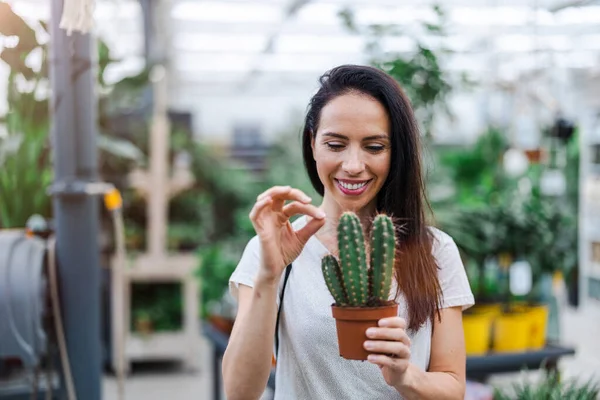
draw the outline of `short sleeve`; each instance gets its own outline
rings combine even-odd
[[[439,268],[439,273],[438,275],[443,297],[442,304],[442,308],[447,308],[459,306],[464,310],[474,305],[474,299],[463,263],[457,246],[452,238],[448,235],[440,231],[437,232],[438,243],[437,248],[434,252]]]
[[[245,248],[238,264],[231,276],[229,280],[229,290],[232,296],[238,301],[238,293],[239,283],[250,287],[254,287],[254,282],[259,269],[261,256],[260,255],[260,244],[258,236],[254,236],[248,243]]]

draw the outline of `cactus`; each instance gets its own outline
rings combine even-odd
[[[395,254],[396,237],[393,223],[388,216],[380,214],[374,220],[371,238],[369,259],[367,260],[363,230],[358,217],[353,212],[347,212],[342,215],[338,228],[339,261],[332,255],[325,256],[322,261],[322,269],[326,284],[338,306],[360,306],[381,305],[388,301],[391,285]]]
[[[387,300],[390,291],[392,278],[393,267],[395,259],[395,231],[393,223],[389,217],[383,215],[379,215],[374,219],[371,241],[371,249],[369,277],[371,295],[382,300]]]
[[[348,301],[340,267],[335,257],[331,255],[326,255],[322,261],[322,268],[324,277],[328,288],[335,300],[340,306],[344,306],[348,304]]]
[[[357,306],[366,303],[368,296],[368,276],[367,261],[365,249],[365,244],[362,227],[359,219],[355,214],[347,212],[342,215],[338,228],[338,241],[340,260],[345,287],[347,291],[348,301],[351,306]]]

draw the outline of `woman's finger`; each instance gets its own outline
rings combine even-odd
[[[409,364],[409,360],[401,359],[394,358],[389,356],[378,354],[369,354],[368,357],[368,361],[379,366],[380,368],[387,367],[403,372],[407,369]]]
[[[393,341],[399,341],[404,343],[405,345],[410,346],[411,342],[410,338],[404,329],[400,328],[369,328],[366,333],[366,334],[369,339],[373,339]]]
[[[308,222],[296,232],[296,234],[301,243],[304,244],[325,224],[325,219],[326,215],[324,211],[311,204],[305,204],[297,202],[293,202],[285,206],[283,210],[286,219],[299,214],[308,215]]]
[[[296,233],[297,237],[303,244],[307,243],[310,238],[323,227],[326,221],[324,217],[319,219],[317,218],[309,218],[309,221],[300,229]]]
[[[392,327],[406,329],[407,325],[405,319],[398,316],[394,316],[396,317],[391,317],[383,318],[378,321],[378,326],[381,327]]]
[[[385,354],[389,354],[394,355],[395,358],[406,359],[410,359],[411,353],[410,348],[401,342],[379,341],[366,341],[364,344],[364,348],[370,352],[375,353]]]
[[[299,189],[292,188],[289,186],[277,186],[269,189],[257,197],[257,201],[259,201],[263,198],[268,196],[272,198],[276,201],[283,199],[284,200],[294,200],[299,201],[303,203],[308,203],[312,199]]]
[[[283,212],[287,218],[300,214],[306,215],[316,219],[321,219],[325,218],[325,214],[322,210],[315,206],[311,204],[305,204],[295,201],[283,207]]]
[[[287,193],[291,190],[291,186],[274,186],[257,196],[257,201],[259,201],[268,196],[271,197]]]
[[[249,214],[249,216],[250,220],[254,223],[260,212],[264,210],[264,209],[272,204],[272,198],[268,197],[266,197],[256,203],[255,204]]]

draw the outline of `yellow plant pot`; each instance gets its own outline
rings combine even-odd
[[[486,314],[492,317],[494,317],[498,316],[502,314],[502,304],[500,303],[494,303],[490,304],[477,304],[471,308],[472,312],[476,314]]]
[[[486,313],[476,313],[463,315],[463,325],[465,340],[466,351],[467,355],[483,355],[488,352],[490,340],[493,318],[492,314]]]
[[[513,313],[503,314],[495,318],[493,333],[493,350],[497,352],[521,352],[527,350],[530,342],[531,325],[528,320],[529,316],[528,313],[512,312]]]
[[[537,305],[529,308],[527,312],[530,324],[530,333],[529,348],[535,350],[543,348],[546,343],[546,337],[549,310],[547,305]]]

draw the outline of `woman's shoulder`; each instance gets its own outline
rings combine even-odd
[[[449,246],[456,246],[453,239],[450,235],[438,228],[434,226],[427,226],[432,236],[433,241],[432,244],[432,251],[434,254],[441,251]]]

